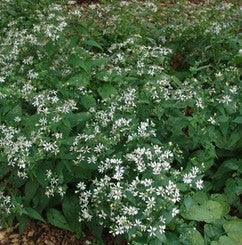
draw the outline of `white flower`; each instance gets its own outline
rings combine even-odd
[[[153,197],[148,197],[148,198],[147,202],[146,200],[147,208],[150,209],[155,206],[156,202],[155,203],[155,198]]]
[[[192,173],[187,173],[189,174],[184,174],[183,181],[184,183],[188,184],[192,183],[193,177],[191,174]]]
[[[150,226],[148,230],[147,230],[149,234],[149,236],[152,236],[150,237],[155,236],[156,236],[156,232],[157,228],[155,227]]]
[[[171,213],[172,217],[175,217],[179,212],[180,211],[176,208],[173,208],[172,211],[172,215]]]
[[[125,234],[123,233],[125,232],[123,227],[119,226],[116,226],[115,229],[114,233],[115,231],[115,235]]]
[[[29,79],[36,79],[38,77],[38,73],[33,71],[34,70],[30,70],[28,73],[28,75],[27,75]]]
[[[160,216],[160,219],[159,217],[160,222],[165,223],[166,222],[166,218],[165,220],[164,216]]]
[[[203,180],[200,180],[196,181],[196,186],[199,190],[203,189]]]
[[[159,231],[162,235],[165,231],[166,226],[164,225],[160,225],[159,227]]]
[[[210,117],[208,120],[208,123],[209,121],[212,125],[216,125],[216,119],[215,121],[214,117]]]
[[[15,123],[16,122],[20,122],[21,120],[22,119],[18,116],[14,118]]]
[[[80,182],[77,184],[77,188],[80,190],[85,190],[86,188],[86,184],[84,182]]]

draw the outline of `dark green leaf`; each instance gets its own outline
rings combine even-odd
[[[30,202],[33,198],[38,189],[39,185],[40,184],[36,181],[33,181],[31,180],[27,182],[25,186],[25,195],[24,200],[25,198],[26,202]]]
[[[111,95],[115,95],[117,92],[117,90],[111,85],[108,84],[103,86],[99,88],[98,87],[98,92],[100,96],[104,99],[105,99],[111,96]]]
[[[63,229],[70,230],[69,226],[65,218],[61,213],[61,212],[56,209],[52,208],[47,211],[47,218],[50,223],[51,224],[59,228]]]
[[[94,107],[96,106],[96,102],[95,98],[91,95],[84,95],[86,96],[82,96],[81,99],[81,104],[87,109],[91,109],[89,108]]]
[[[25,208],[26,211],[28,216],[32,218],[40,221],[45,222],[44,220],[39,213],[35,210],[29,207]]]

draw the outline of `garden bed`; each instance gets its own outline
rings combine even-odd
[[[0,24],[0,200],[0,222],[3,227],[13,227],[0,230],[0,244],[97,244],[168,245],[172,244],[197,245],[241,244],[242,240],[240,232],[242,228],[241,209],[242,182],[240,177],[242,172],[242,139],[241,48],[239,15],[241,10],[237,1],[230,2],[224,1],[90,1],[66,2],[59,0],[40,0],[34,6],[31,1],[1,0],[0,13],[2,17]]]

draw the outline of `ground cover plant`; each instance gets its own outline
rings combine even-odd
[[[104,244],[102,237],[103,229],[108,230],[115,238],[118,245],[123,239],[130,244],[214,244],[242,244],[241,200],[242,190],[242,114],[241,71],[242,57],[240,33],[240,8],[237,2],[209,1],[198,4],[180,1],[172,4],[167,1],[102,1],[98,4],[78,5],[74,1],[40,0],[34,4],[28,0],[1,0],[0,5],[1,20],[0,71],[0,200],[1,225],[6,226],[19,222],[20,232],[24,229],[30,218],[39,220],[76,233],[78,237],[86,235],[82,231],[87,228],[97,237],[93,244]]]

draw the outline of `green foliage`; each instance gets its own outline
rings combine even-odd
[[[57,210],[52,208],[47,211],[47,218],[50,224],[51,224],[59,228],[65,229],[69,230],[70,229],[68,224],[64,216]]]
[[[223,211],[221,204],[218,202],[217,202],[209,200],[204,203],[205,204],[199,205],[193,205],[184,212],[183,217],[186,219],[190,220],[203,221],[207,223],[209,223],[214,222],[222,217]]]
[[[239,17],[241,11],[237,2],[217,1],[208,1],[203,4],[194,4],[183,1],[170,5],[165,1],[127,1],[105,0],[98,4],[81,6],[60,0],[41,0],[34,4],[30,1],[2,0],[0,4],[0,65],[0,223],[4,226],[13,225],[17,220],[21,233],[31,218],[74,232],[78,237],[82,236],[84,227],[88,227],[100,243],[104,245],[103,232],[107,230],[119,240],[125,239],[131,244],[142,245],[175,244],[196,245],[241,244],[242,150],[241,39]]]

